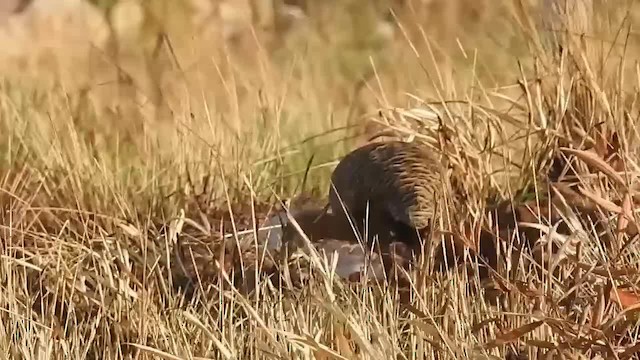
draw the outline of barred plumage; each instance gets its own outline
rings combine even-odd
[[[360,225],[366,216],[368,203],[370,223],[382,222],[387,223],[392,222],[402,227],[419,230],[428,227],[433,216],[438,195],[442,192],[441,162],[428,147],[414,142],[390,141],[369,144],[352,151],[338,164],[332,175],[332,185],[329,194],[329,203],[334,214],[344,216],[343,204],[349,213]]]

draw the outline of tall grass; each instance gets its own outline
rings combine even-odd
[[[631,358],[638,335],[636,303],[630,306],[619,297],[637,298],[638,245],[626,233],[613,236],[626,248],[607,249],[601,240],[619,230],[622,217],[605,204],[634,208],[617,200],[635,192],[638,70],[639,38],[634,29],[640,10],[634,1],[599,1],[588,33],[573,33],[561,40],[565,52],[559,55],[539,21],[540,11],[525,1],[407,2],[388,12],[383,4],[353,1],[309,3],[306,18],[252,26],[251,6],[211,13],[161,0],[146,8],[112,8],[108,22],[94,8],[59,20],[26,13],[9,24],[1,67],[0,113],[2,248],[0,264],[0,353],[9,358],[409,358],[504,358],[516,354]],[[317,257],[309,266],[313,275],[302,286],[259,277],[255,292],[247,294],[231,286],[200,284],[202,291],[179,292],[171,231],[161,231],[164,224],[208,223],[210,232],[236,233],[260,225],[280,199],[306,193],[326,197],[330,172],[338,158],[379,130],[391,127],[396,135],[436,140],[448,129],[449,141],[435,142],[456,165],[469,199],[466,207],[451,212],[466,222],[486,223],[487,198],[511,199],[521,190],[535,188],[534,198],[544,196],[544,175],[559,145],[581,148],[597,137],[598,123],[618,134],[629,186],[614,188],[610,179],[582,186],[597,195],[599,213],[612,218],[602,231],[569,208],[562,213],[570,227],[569,240],[578,239],[581,245],[558,263],[560,274],[532,263],[499,261],[498,303],[486,296],[491,289],[463,269],[417,277],[409,294],[399,294],[392,285],[370,286],[348,284],[336,278]],[[440,120],[426,119],[435,112]]]

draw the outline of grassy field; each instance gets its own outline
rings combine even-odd
[[[391,13],[382,1],[309,1],[304,16],[256,11],[258,2],[195,2],[155,1],[146,8],[121,0],[106,19],[97,7],[73,8],[66,16],[48,17],[28,12],[9,20],[0,33],[0,144],[0,238],[0,357],[4,358],[325,359],[437,359],[596,358],[634,359],[639,348],[640,261],[635,212],[640,76],[640,4],[631,0],[599,0],[588,34],[574,33],[564,42],[564,55],[555,57],[550,31],[539,31],[540,14],[534,2],[501,0],[397,1]],[[335,277],[317,257],[309,265],[314,276],[301,286],[262,277],[251,294],[205,281],[186,294],[178,290],[172,236],[163,236],[162,225],[200,224],[212,233],[234,234],[261,224],[285,200],[305,194],[325,202],[331,171],[339,158],[379,130],[392,128],[397,136],[435,140],[455,165],[453,174],[464,183],[468,204],[448,214],[467,223],[487,224],[487,199],[510,200],[525,186],[536,187],[534,198],[545,196],[544,174],[560,145],[581,149],[615,138],[619,164],[581,157],[581,195],[568,203],[590,200],[605,225],[578,221],[580,214],[569,205],[561,212],[570,229],[561,248],[550,256],[550,266],[500,260],[493,288],[462,269],[413,276],[414,286],[402,297],[393,285],[349,284]],[[498,292],[498,302],[486,294]]]

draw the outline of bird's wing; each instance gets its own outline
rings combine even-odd
[[[407,255],[409,252],[405,245],[400,243],[395,243],[391,245],[389,251],[381,254],[370,250],[358,244],[340,240],[328,239],[320,241],[315,244],[316,248],[321,254],[325,254],[330,264],[334,261],[334,257],[337,256],[337,263],[335,271],[338,276],[348,279],[360,278],[364,276],[369,279],[384,279],[388,272],[389,268],[395,264],[408,264],[409,259]]]

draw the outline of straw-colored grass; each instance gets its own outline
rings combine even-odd
[[[100,3],[109,8],[110,21],[106,21],[100,8],[72,9],[68,16],[47,18],[27,11],[3,24],[0,60],[0,218],[0,358],[129,358],[202,359],[307,358],[330,359],[517,358],[515,354],[572,358],[633,358],[639,349],[640,260],[634,200],[637,190],[638,106],[640,38],[637,29],[640,7],[635,1],[597,0],[588,32],[558,38],[565,51],[559,56],[549,32],[541,31],[542,15],[531,1],[466,0],[394,2],[393,12],[385,11],[385,1],[308,2],[306,16],[298,18],[256,9],[260,1],[194,2],[156,1],[146,9],[129,0]],[[577,156],[578,196],[561,195],[570,205],[556,211],[568,224],[569,234],[541,237],[557,247],[542,246],[542,265],[533,261],[535,250],[514,251],[518,238],[505,240],[491,288],[461,267],[444,273],[414,273],[411,291],[400,294],[392,284],[350,284],[336,277],[320,257],[297,262],[313,275],[293,282],[293,267],[284,271],[284,279],[257,274],[256,292],[247,293],[226,283],[239,277],[222,275],[219,282],[203,281],[183,294],[173,252],[175,231],[199,224],[218,239],[261,225],[281,200],[306,193],[325,201],[330,173],[339,157],[377,131],[390,127],[396,136],[428,141],[454,164],[452,175],[468,200],[462,208],[445,208],[442,224],[491,224],[487,214],[496,202],[524,197],[542,202],[549,192],[547,174],[562,147],[585,150],[598,143],[599,133],[617,133],[619,162],[565,149],[561,154]],[[609,222],[591,224],[574,202],[586,201],[591,212]],[[558,229],[534,218],[529,225],[553,232]],[[242,267],[254,271],[254,263]]]

